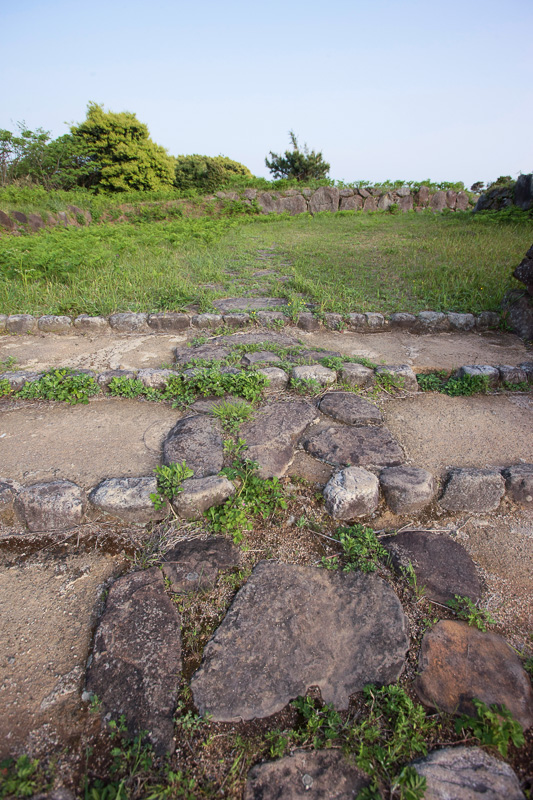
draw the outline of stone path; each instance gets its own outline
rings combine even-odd
[[[473,698],[508,706],[524,730],[533,725],[533,696],[530,679],[514,649],[526,648],[533,617],[528,579],[533,571],[533,453],[531,392],[460,397],[419,393],[415,374],[421,363],[434,369],[475,365],[480,352],[500,383],[509,367],[532,362],[522,343],[510,335],[438,332],[422,336],[402,331],[361,336],[356,333],[308,333],[287,328],[216,335],[189,348],[186,333],[92,335],[90,339],[44,334],[31,344],[21,338],[0,340],[1,355],[18,354],[20,371],[39,373],[49,365],[68,364],[95,370],[103,392],[84,407],[0,399],[0,555],[2,562],[0,605],[9,624],[0,648],[0,701],[7,710],[0,725],[0,754],[50,751],[70,737],[80,740],[87,701],[96,696],[101,723],[123,716],[129,737],[146,730],[156,753],[181,758],[174,719],[178,695],[186,685],[195,708],[215,725],[269,725],[273,715],[286,714],[291,701],[314,687],[324,702],[344,713],[365,686],[401,683],[426,706],[451,713],[474,713]],[[225,397],[200,397],[186,409],[105,394],[114,370],[158,389],[174,374],[195,375],[208,359],[230,374],[262,372],[273,380],[238,431],[231,435],[212,411]],[[336,750],[302,750],[253,766],[242,788],[244,798],[353,797],[370,781]],[[280,479],[290,507],[279,517],[262,520],[243,551],[224,532],[206,538],[204,512],[233,498],[241,504],[242,482],[219,472],[233,460],[227,440],[247,442],[243,455],[257,463],[260,477]],[[525,797],[513,769],[478,748],[439,747],[412,767],[427,779],[427,797]],[[484,606],[499,594],[509,602],[511,626],[487,634],[449,616],[420,628],[418,602],[445,604],[458,594]],[[376,529],[391,563],[381,554],[376,573],[327,569],[342,554],[335,532],[340,524]],[[236,591],[194,658],[188,610],[235,580]],[[178,495],[156,512],[150,496],[158,491],[154,467],[184,462],[194,471]],[[170,516],[156,530],[173,539],[132,571],[126,568],[123,549],[128,537],[147,539],[146,527]],[[97,543],[108,529],[126,537],[112,554],[78,551],[86,529]],[[378,354],[401,353],[403,357],[376,368],[346,360],[361,349]],[[402,389],[376,392],[382,372],[403,378]],[[298,520],[291,510],[301,490],[308,510]],[[301,380],[312,380],[313,393],[297,395]],[[509,553],[504,569],[493,554]],[[62,541],[63,552],[41,550]],[[313,512],[326,521],[314,531]],[[519,780],[533,779],[524,767]]]

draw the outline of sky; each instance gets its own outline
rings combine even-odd
[[[289,148],[289,129],[331,164],[330,177],[344,181],[397,179],[476,182],[533,171],[533,0],[329,0],[271,0],[265,4],[241,0],[93,0],[89,3],[74,3],[70,0],[25,0],[24,4],[0,0],[2,87],[0,95],[0,128],[15,130],[18,121],[50,131],[54,138],[67,132],[70,125],[84,121],[89,100],[103,104],[106,110],[132,112],[149,127],[151,138],[173,154],[225,155],[246,164],[255,175],[270,177],[264,161],[270,150],[279,153]]]

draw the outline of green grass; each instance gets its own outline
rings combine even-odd
[[[181,309],[192,303],[207,311],[216,298],[250,293],[286,297],[295,309],[304,301],[316,303],[316,311],[419,311],[424,309],[478,312],[498,308],[506,289],[520,285],[510,275],[531,243],[533,222],[525,213],[473,215],[466,213],[436,215],[430,212],[402,214],[342,212],[294,217],[184,217],[163,221],[136,221],[119,224],[105,223],[84,228],[46,230],[34,235],[0,236],[0,313],[108,314],[114,311],[156,311]],[[260,270],[272,271],[270,275],[253,275]],[[278,280],[281,274],[289,279],[283,283]]]

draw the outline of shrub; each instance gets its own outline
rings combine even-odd
[[[196,190],[200,192],[214,192],[234,176],[253,177],[251,172],[244,165],[223,156],[211,157],[194,154],[192,155],[182,155],[175,158],[175,173],[174,184],[180,190]]]

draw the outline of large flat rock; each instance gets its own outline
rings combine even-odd
[[[262,477],[280,477],[284,475],[292,460],[298,438],[309,424],[314,420],[317,415],[316,409],[310,404],[302,400],[286,402],[275,402],[264,407],[255,417],[252,421],[246,423],[241,427],[240,436],[245,439],[247,446],[246,457],[259,464],[259,472]]]
[[[164,465],[186,462],[187,466],[192,469],[194,478],[201,478],[219,473],[223,465],[223,441],[219,426],[215,421],[203,415],[197,415],[180,419],[168,434],[163,443],[162,461]]]
[[[350,392],[329,392],[324,396],[319,405],[320,411],[325,414],[342,423],[359,426],[362,425],[380,425],[383,419],[382,414],[376,405]]]
[[[489,705],[494,704],[505,705],[525,729],[533,724],[533,692],[529,678],[516,654],[499,635],[483,632],[462,622],[442,620],[424,636],[420,655],[419,674],[415,682],[415,690],[423,703],[449,713],[476,713],[471,699],[476,698]]]
[[[147,731],[156,753],[173,752],[173,717],[181,668],[181,621],[175,605],[166,594],[163,575],[157,567],[124,576],[115,582],[109,592],[106,609],[100,620],[95,636],[91,663],[87,675],[87,690],[97,695],[104,715],[115,720],[124,715],[129,735],[133,736],[142,731]]]
[[[206,647],[202,664],[191,680],[194,700],[201,713],[210,713],[216,721],[264,718],[282,709],[291,699],[304,694],[309,686],[319,686],[324,701],[340,709],[346,708],[351,694],[360,690],[368,683],[388,684],[396,680],[402,672],[408,647],[407,622],[398,598],[389,586],[375,575],[336,573],[317,568],[263,561],[258,564],[245,586],[240,590],[221,625]]]
[[[196,539],[184,540],[165,553],[162,568],[163,573],[170,582],[172,592],[185,593],[201,589],[213,588],[220,570],[232,568],[240,564],[240,551],[228,538],[221,536],[202,539]]]
[[[376,467],[395,466],[401,464],[405,459],[402,449],[387,428],[379,428],[368,426],[355,427],[341,426],[328,426],[322,425],[317,428],[306,433],[302,439],[302,443],[306,451],[315,458],[335,466],[345,466]]]

